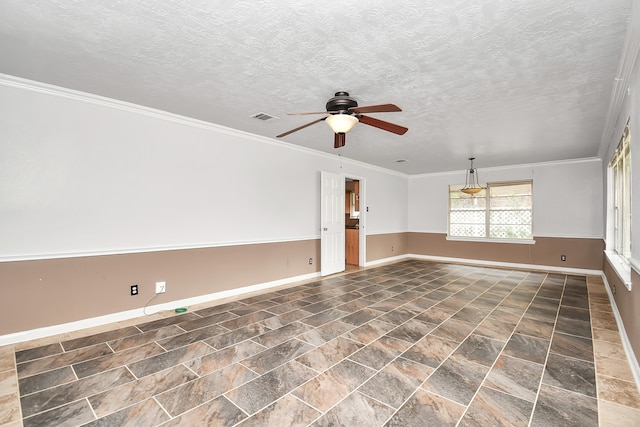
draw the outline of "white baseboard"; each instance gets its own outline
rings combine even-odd
[[[543,265],[513,263],[499,262],[461,258],[435,256],[424,255],[410,254],[405,257],[442,262],[457,263],[490,267],[496,267],[522,269],[534,271],[547,271],[554,272],[593,275],[601,276],[603,274],[602,270],[581,269],[560,267]]]
[[[617,306],[609,284],[605,275],[601,274],[612,308],[621,337],[628,361],[635,380],[636,386],[640,393],[640,366],[634,352],[625,329],[623,321]]]
[[[390,257],[372,261],[366,263],[364,267],[369,267],[388,263],[414,257],[411,255],[400,255],[398,256]]]
[[[403,256],[383,259],[367,265],[379,264],[406,258],[414,258],[442,262],[449,262],[483,266],[508,267],[530,270],[553,271],[564,273],[595,275],[602,277],[622,339],[623,345],[638,389],[640,392],[640,366],[634,352],[626,332],[621,316],[619,312],[604,272],[600,270],[580,269],[538,265],[496,262],[458,258],[410,254]]]
[[[211,302],[254,292],[261,291],[295,282],[312,279],[320,276],[319,272],[248,286],[194,297],[150,306],[110,314],[31,330],[8,334],[0,336],[0,346],[32,340],[107,324],[127,320],[181,307],[188,307],[192,305]]]
[[[145,316],[145,312],[150,313],[156,313],[181,307],[187,307],[192,305],[211,302],[227,298],[234,297],[253,292],[261,291],[295,282],[321,277],[319,272],[244,287],[150,306],[143,308],[114,313],[102,316],[10,334],[0,336],[0,346],[17,343],[98,326]],[[484,266],[507,267],[533,270],[554,271],[581,274],[590,274],[604,277],[603,271],[593,270],[558,268],[558,267],[527,264],[505,263],[448,257],[444,257],[410,254],[406,254],[373,261],[366,263],[366,267],[374,266],[406,259],[421,259],[442,262],[449,262]],[[613,298],[609,295],[619,326],[623,332],[622,322]],[[639,373],[637,361],[634,356],[635,367],[634,376],[638,384]],[[625,334],[627,352],[632,354],[628,339]]]

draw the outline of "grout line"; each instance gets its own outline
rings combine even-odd
[[[470,301],[447,317],[447,318],[438,323],[437,328],[452,318],[457,313],[471,304],[483,295],[487,294],[494,287],[500,284],[502,280],[509,278],[509,276],[515,274],[515,270],[504,270],[508,273],[499,277],[489,274],[481,274],[485,270],[482,268],[471,268],[455,273],[448,271],[447,266],[444,264],[436,270],[431,270],[431,268],[440,263],[429,263],[420,268],[417,267],[413,270],[405,275],[390,277],[388,278],[400,280],[400,282],[387,285],[380,285],[383,286],[388,286],[392,287],[400,285],[410,280],[417,279],[422,276],[426,276],[425,279],[430,278],[428,281],[424,282],[424,284],[428,283],[439,278],[444,278],[448,281],[433,289],[427,291],[425,287],[420,289],[421,295],[410,300],[398,301],[402,303],[392,310],[385,312],[373,319],[370,319],[363,324],[357,326],[349,325],[353,327],[347,331],[317,346],[311,343],[307,343],[314,347],[304,354],[308,354],[310,352],[323,346],[340,337],[358,343],[359,345],[363,345],[362,349],[385,336],[409,322],[413,320],[418,316],[433,307],[433,306],[424,309],[419,313],[412,317],[397,325],[390,324],[393,328],[370,342],[365,344],[346,337],[347,334],[367,324],[373,320],[376,320],[394,310],[406,305],[419,298],[427,297],[429,293],[442,288],[455,282],[465,277],[469,277],[475,275],[482,275],[481,278],[469,283],[466,283],[464,287],[450,294],[445,298],[439,301],[434,305],[436,305],[466,290],[467,290],[481,280],[489,279],[494,282],[490,287],[486,289],[481,293],[477,295]],[[513,286],[509,293],[504,296],[500,301],[495,304],[495,307],[480,320],[476,322],[474,328],[456,347],[436,368],[432,368],[429,366],[421,364],[418,362],[412,361],[413,363],[417,363],[426,367],[432,370],[425,380],[402,402],[397,409],[390,407],[394,410],[391,417],[395,416],[398,412],[415,394],[419,390],[420,390],[440,396],[442,398],[460,405],[459,403],[440,395],[421,388],[425,383],[438,368],[449,359],[452,355],[465,341],[472,334],[477,330],[481,323],[485,321],[491,314],[495,312],[496,308],[508,298],[508,296],[513,294],[518,286],[532,273],[530,271],[529,274],[524,275],[517,284],[513,285]],[[360,270],[356,272],[351,272],[351,274],[358,275],[363,275],[363,276],[352,282],[344,282],[334,281],[337,286],[348,287],[359,283],[359,287],[346,290],[341,294],[337,294],[330,292],[326,292],[319,294],[313,294],[315,295],[319,295],[323,297],[322,301],[332,301],[345,304],[361,298],[366,299],[367,296],[372,294],[362,295],[347,302],[337,301],[342,295],[372,286],[379,286],[381,282],[367,283],[368,279],[376,277],[380,278],[383,277],[391,276],[393,272],[386,270],[377,275],[366,277],[362,274],[367,270]],[[503,353],[504,349],[508,343],[510,338],[514,335],[517,328],[520,324],[527,310],[538,295],[545,279],[538,285],[538,289],[529,302],[528,306],[523,311],[519,319],[514,326],[510,336],[506,341],[492,365],[487,372],[484,377],[474,396],[470,401],[468,405],[461,405],[467,407],[458,421],[459,421],[463,418],[478,392],[483,386],[491,370],[499,358]],[[333,408],[340,404],[346,398],[357,391],[357,392],[361,393],[360,388],[374,377],[383,371],[387,367],[402,357],[403,353],[416,344],[419,340],[413,343],[402,340],[398,340],[410,346],[405,351],[401,352],[392,359],[380,369],[374,369],[375,373],[365,381],[352,390],[337,403],[328,410],[326,411],[317,411],[320,413],[320,417],[323,416]],[[551,345],[553,336],[555,332],[556,325],[558,318],[562,300],[562,296],[558,302],[558,303],[554,325],[549,342],[549,346],[543,367],[546,366],[546,363],[551,352]],[[267,405],[268,406],[274,404],[288,395],[292,395],[296,399],[304,403],[310,407],[314,407],[291,393],[296,389],[302,386],[322,374],[322,373],[318,373],[318,374],[289,392]],[[368,306],[369,307],[386,300],[392,299],[406,292],[409,292],[417,288],[412,285],[406,285],[412,287],[401,292],[397,292],[393,295]],[[370,369],[370,367],[350,359],[348,358],[356,352],[353,353],[341,358],[338,362],[334,363],[331,367],[327,368],[323,373],[345,360],[347,360],[360,365],[365,366]],[[536,397],[534,402],[530,420],[532,420],[535,407],[537,402],[543,377],[544,377],[544,367],[536,395]],[[339,321],[341,319],[335,319],[316,327],[311,325],[314,329],[318,329],[335,321]],[[414,277],[412,274],[429,269],[429,274],[424,274]],[[216,397],[223,396],[235,406],[237,406],[234,402],[227,398],[226,395],[230,390]],[[562,293],[563,297],[566,289],[567,275],[565,275],[565,282],[563,285],[563,291]],[[306,317],[310,317],[328,310],[337,308],[333,307],[326,310],[324,310],[318,313],[312,313]],[[436,271],[440,271],[442,275],[437,277],[431,277]],[[17,378],[17,370],[15,360],[15,350],[14,352],[14,368],[16,371],[16,380]],[[334,282],[329,281],[324,284],[326,286],[333,286]],[[303,355],[301,354],[290,360],[299,363],[296,359]],[[379,400],[364,393],[363,394],[372,399],[381,403]],[[592,342],[593,340],[593,323],[589,322],[592,330]],[[294,339],[301,340],[300,335],[288,339]],[[251,340],[256,337],[252,337],[244,340],[245,341],[255,342]],[[239,344],[241,343],[236,343],[224,348],[228,348]],[[265,333],[269,332],[271,330],[276,330],[280,328],[271,329],[269,328]],[[111,351],[113,351],[112,347],[107,342],[107,345]],[[311,283],[306,285],[297,285],[307,287],[311,286]],[[266,308],[258,311],[269,311],[269,308]],[[215,352],[223,349],[217,349],[211,346]],[[316,370],[305,365],[304,366],[316,372]],[[591,314],[591,304],[588,308]],[[258,375],[254,380],[262,376],[263,375]],[[546,273],[544,277],[548,277],[549,273]],[[239,408],[242,412],[246,414],[246,412]],[[62,354],[67,353],[64,349]],[[374,267],[371,271],[379,267]],[[347,315],[352,313],[355,311],[351,311]],[[254,414],[248,417],[250,418],[256,414]],[[295,308],[289,311],[297,310]],[[137,378],[134,374],[132,377]],[[294,289],[293,285],[290,289]],[[595,362],[595,354],[594,356],[594,364]],[[237,361],[233,363],[241,363]],[[124,366],[130,371],[126,365]],[[432,330],[427,335],[431,334]],[[19,413],[22,417],[22,412]],[[254,304],[261,304],[258,302]],[[292,290],[291,293],[296,291]],[[167,412],[163,407],[162,409]],[[303,308],[297,308],[303,310]],[[498,320],[500,318],[494,318]],[[484,338],[490,338],[489,336]],[[271,370],[265,373],[271,372]],[[175,418],[169,415],[171,418]],[[287,304],[288,302],[282,303]],[[355,310],[356,312],[360,310]],[[527,334],[522,334],[528,336]],[[384,404],[386,406],[390,406],[385,404]],[[261,411],[256,411],[257,413]],[[376,291],[380,292],[381,290]],[[265,409],[263,408],[259,410]],[[190,412],[188,411],[184,413]]]
[[[535,395],[535,399],[533,403],[532,411],[529,420],[529,426],[533,421],[533,419],[537,405],[544,377],[549,356],[551,352],[551,348],[558,320],[563,298],[565,293],[566,287],[567,275],[564,281],[562,291],[558,304],[558,308],[556,312],[556,316],[549,341],[549,346],[545,360],[543,364],[543,368],[542,372]]]
[[[303,404],[315,410],[319,413],[319,416],[312,420],[311,419],[311,423],[315,422],[316,421],[322,417],[322,416],[326,413],[315,407],[309,403],[301,399],[295,395],[294,396],[293,391],[291,391],[281,398],[282,399],[288,395],[297,400]]]
[[[166,413],[170,420],[174,418],[169,412],[158,400],[156,395],[155,395],[151,397],[161,409],[163,411]],[[191,410],[195,409],[196,408],[192,408]],[[190,411],[187,411],[184,413],[188,412]],[[179,416],[182,415],[181,413]]]
[[[352,340],[344,335],[362,326],[387,314],[393,310],[386,312],[381,312],[382,314],[373,319],[370,320],[361,325],[354,325],[354,327],[348,331],[342,334],[323,344],[323,345],[328,343],[339,337],[343,337],[343,338],[363,345],[361,348],[344,357],[343,358],[326,369],[317,376],[322,375],[327,372],[334,367],[346,360],[358,365],[362,366],[368,369],[372,369],[376,372],[368,378],[354,389],[349,392],[341,399],[324,412],[315,407],[313,408],[317,410],[321,413],[320,417],[324,416],[327,413],[332,409],[337,406],[349,396],[357,391],[370,398],[392,409],[393,409],[393,413],[389,418],[389,419],[393,417],[402,406],[408,399],[404,400],[402,405],[397,409],[390,406],[380,401],[365,393],[359,391],[360,388],[374,377],[380,373],[388,366],[400,357],[405,352],[401,352],[390,361],[381,368],[377,370],[369,366],[363,364],[355,360],[350,359],[350,356],[357,353],[371,344],[385,336],[390,332],[398,328],[419,315],[417,315],[396,326],[396,325],[389,324],[396,327],[391,329],[384,334],[376,338],[367,344]],[[418,298],[418,297],[406,302],[395,308],[397,308],[405,304]],[[296,389],[313,380],[316,376],[298,387]],[[309,402],[303,401],[309,406],[313,407]],[[408,343],[411,344],[408,348],[410,348],[414,343]],[[359,298],[366,298],[366,296],[363,296]],[[391,299],[394,297],[390,297],[385,299]],[[406,342],[402,340],[398,341]],[[315,348],[319,348],[319,346]],[[400,293],[396,294],[399,295]]]
[[[19,380],[17,370],[17,362],[16,358],[15,345],[11,345],[11,349],[13,352],[12,363],[13,375],[15,380],[16,388],[17,402],[16,404],[18,408],[18,422],[22,423],[23,417],[22,404],[21,406],[20,395]]]
[[[90,409],[90,410],[94,417],[94,420],[96,420],[99,418],[96,413],[94,409],[89,400],[89,396],[85,397],[84,400],[86,400],[87,404]]]
[[[592,346],[594,369],[595,380],[596,396],[596,400],[598,415],[598,424],[600,425],[602,421],[602,404],[600,396],[600,384],[598,364],[596,356],[596,343],[595,343],[593,322],[594,318],[594,310],[592,310],[591,297],[591,292],[588,277],[587,278],[587,299],[589,308],[590,324],[590,328],[592,340]]]
[[[533,302],[541,287],[544,282],[544,278],[543,281],[538,285],[538,289],[531,299],[529,303],[522,313],[518,321],[514,326],[510,336],[503,345],[500,351],[487,372],[484,376],[481,382],[463,413],[459,419],[457,424],[459,424],[466,415],[473,402],[484,385],[487,378],[493,369],[498,360],[503,353],[506,347],[513,336],[526,312]],[[496,306],[485,318],[485,319],[503,302],[512,294],[514,293],[516,289],[524,280],[529,275],[525,275],[518,283],[514,285],[512,289]],[[474,330],[475,331],[479,326],[481,322],[480,321]],[[501,282],[499,281],[491,287],[496,286]],[[532,409],[532,414],[535,406]],[[491,289],[490,287],[487,292]]]
[[[433,368],[429,366],[425,365],[430,369],[432,369],[432,371],[421,383],[403,402],[399,407],[400,408],[394,410],[394,412],[389,419],[396,415],[401,408],[416,394],[418,390],[422,390],[428,393],[431,393],[454,403],[458,405],[465,406],[465,410],[460,418],[458,422],[463,418],[468,408],[468,405],[463,405],[437,393],[429,391],[423,388],[424,385],[437,369],[443,365],[451,356],[462,344],[479,326],[480,321],[476,326],[456,347],[437,367]],[[427,334],[425,336],[429,335],[440,326],[452,318],[458,312],[466,307],[477,298],[485,292],[483,292],[476,297],[451,315],[443,320],[431,331]],[[457,294],[458,293],[463,291],[467,288],[480,280],[478,279],[458,291],[453,293],[445,298],[439,301],[436,305]],[[454,279],[431,291],[431,292],[439,289],[447,285],[456,281],[465,276],[466,275],[461,276],[460,278]],[[395,358],[381,369],[377,372],[379,373],[387,366],[388,366],[396,360],[401,357],[404,351]],[[425,309],[423,312],[417,315],[403,323],[403,324],[416,317],[430,309]],[[496,285],[501,280],[497,280],[492,287]],[[417,343],[417,341],[411,345],[407,350]],[[489,313],[482,319],[486,319],[489,315]],[[422,364],[418,362],[413,361],[411,362],[417,363]],[[507,297],[505,296],[501,302]],[[364,383],[358,387],[359,389]],[[473,398],[470,400],[473,401]],[[394,328],[394,330],[398,328]],[[435,335],[433,336],[439,337]],[[401,325],[397,326],[400,327]]]

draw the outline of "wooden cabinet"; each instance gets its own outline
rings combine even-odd
[[[355,229],[346,229],[345,253],[346,263],[353,265],[359,265],[359,230]]]
[[[345,195],[345,212],[346,214],[350,214],[351,212],[351,192],[347,191]]]
[[[354,183],[354,191],[353,191],[355,195],[355,206],[354,211],[359,213],[360,209],[360,199],[359,182],[360,181],[356,180],[352,183]]]

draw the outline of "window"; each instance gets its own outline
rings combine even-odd
[[[449,237],[485,238],[492,239],[525,239],[529,240],[533,238],[532,227],[532,181],[520,181],[522,182],[492,183],[482,184],[487,188],[475,195],[468,195],[459,191],[464,185],[450,185],[449,190]]]
[[[613,192],[612,196],[613,206],[613,241],[614,251],[620,256],[626,259],[631,256],[630,232],[631,218],[631,182],[630,141],[629,126],[628,122],[620,142],[612,157],[611,161],[609,165],[612,173],[610,175],[613,179]]]

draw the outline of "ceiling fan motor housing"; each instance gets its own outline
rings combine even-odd
[[[326,108],[327,112],[333,113],[342,112],[342,111],[347,112],[350,108],[354,108],[358,106],[357,101],[349,96],[348,92],[340,91],[335,93],[335,96],[329,100],[326,104]]]

